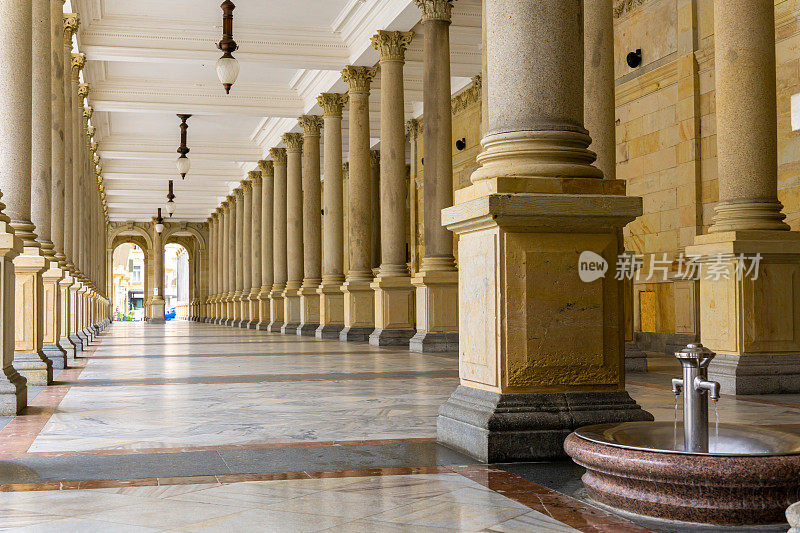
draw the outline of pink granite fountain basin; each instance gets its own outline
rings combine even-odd
[[[660,519],[699,523],[737,526],[783,523],[786,507],[800,499],[800,433],[763,427],[721,423],[717,430],[710,428],[709,453],[688,452],[683,450],[683,427],[669,422],[629,422],[588,426],[573,432],[565,441],[565,449],[575,462],[587,469],[582,479],[589,497],[600,503],[623,511]]]

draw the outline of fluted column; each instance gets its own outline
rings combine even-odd
[[[238,258],[242,265],[242,279],[241,283],[242,293],[240,307],[240,314],[241,318],[238,327],[247,328],[250,322],[250,302],[249,297],[251,289],[252,269],[252,228],[253,224],[252,215],[252,182],[248,179],[241,182],[243,194],[243,199],[241,215],[242,215],[242,246],[241,253]],[[248,174],[249,179],[252,175]]]
[[[287,159],[286,170],[287,174],[286,183],[286,244],[287,280],[283,295],[284,301],[284,322],[280,332],[295,334],[300,324],[300,298],[299,291],[302,284],[303,274],[303,249],[302,160],[303,139],[301,133],[285,133],[282,138],[286,146]]]
[[[471,186],[456,192],[456,205],[441,211],[442,223],[459,234],[459,361],[460,385],[439,411],[436,434],[440,442],[487,462],[532,460],[563,456],[563,440],[574,428],[591,423],[653,420],[626,394],[624,382],[621,282],[610,275],[585,284],[577,274],[577,251],[590,251],[614,265],[621,246],[621,228],[641,214],[641,199],[625,195],[624,183],[612,179],[604,180],[588,147],[590,139],[583,127],[583,0],[486,0],[488,121]],[[427,171],[430,154],[426,135],[425,166]],[[425,131],[430,117],[426,106]]]
[[[287,156],[286,149],[274,148],[269,150],[273,161],[274,172],[273,189],[273,214],[274,218],[273,233],[273,284],[270,296],[270,321],[269,330],[273,332],[280,332],[284,322],[284,306],[283,295],[287,281],[287,175]]]
[[[349,112],[349,184],[348,207],[349,241],[349,269],[346,280],[341,289],[344,294],[344,320],[345,326],[340,335],[340,340],[366,341],[374,329],[374,293],[370,286],[373,277],[371,266],[371,191],[369,101],[370,84],[377,71],[376,67],[365,67],[347,66],[342,72],[342,77],[348,84]]]
[[[375,279],[371,285],[375,292],[375,331],[370,335],[369,342],[374,345],[407,345],[414,332],[414,296],[406,261],[406,239],[405,228],[407,196],[406,175],[403,68],[405,51],[413,36],[413,32],[380,31],[372,39],[373,46],[380,51],[381,101],[381,139],[380,180],[373,180],[373,186],[378,186],[379,202],[375,201],[373,192],[373,209],[379,203],[380,229],[380,239],[372,241],[381,248],[378,256],[381,260]]]
[[[344,282],[343,257],[344,244],[343,237],[343,186],[342,163],[342,111],[347,99],[346,94],[323,93],[317,99],[323,110],[324,151],[323,214],[322,230],[323,234],[323,255],[322,280],[317,291],[320,296],[320,325],[316,332],[318,338],[338,338],[344,326],[344,297],[340,289]]]
[[[225,325],[232,326],[235,320],[234,305],[236,286],[236,196],[234,192],[227,197],[226,236],[226,274],[227,282],[226,300]]]
[[[272,288],[274,278],[273,265],[273,219],[274,169],[272,161],[260,160],[259,165],[261,176],[261,201],[260,205],[261,211],[260,217],[261,223],[260,266],[261,270],[259,276],[260,289],[258,294],[259,320],[255,329],[268,331],[270,320],[270,302],[269,295]]]
[[[238,187],[234,190],[235,200],[234,209],[232,209],[233,218],[234,236],[232,242],[234,243],[233,254],[234,266],[234,292],[232,301],[233,305],[233,321],[231,325],[234,327],[239,327],[242,320],[242,315],[241,304],[244,286],[244,263],[243,259],[244,249],[244,237],[243,233],[244,229],[244,191],[242,187]]]
[[[74,303],[71,288],[75,284],[72,245],[72,227],[71,222],[72,206],[72,121],[71,62],[72,37],[77,32],[79,25],[79,18],[77,14],[62,15],[61,52],[59,56],[62,65],[61,106],[60,118],[63,131],[63,140],[60,144],[56,140],[54,155],[63,154],[63,169],[60,195],[56,196],[59,200],[60,213],[54,211],[55,225],[60,230],[54,234],[57,239],[61,239],[62,245],[59,250],[59,264],[65,275],[59,284],[60,338],[58,344],[67,353],[67,365],[75,358],[76,346],[70,337],[71,332],[74,331],[72,307]],[[58,108],[59,100],[55,100],[54,113]]]
[[[297,331],[297,335],[314,336],[319,325],[320,301],[317,290],[321,282],[321,211],[320,156],[320,129],[323,123],[322,117],[314,115],[305,115],[298,120],[303,129],[302,192],[303,246],[303,284],[298,292],[300,296],[300,325]]]
[[[256,329],[261,319],[259,295],[262,286],[262,171],[250,171],[249,173],[252,189],[251,212],[251,236],[250,259],[251,264],[250,275],[250,291],[248,296],[249,314],[249,321],[246,327],[250,329]]]
[[[420,269],[411,282],[416,288],[416,333],[410,341],[410,349],[425,352],[454,351],[458,349],[458,278],[453,255],[453,236],[441,223],[441,210],[453,204],[451,91],[449,30],[453,0],[414,0],[422,12],[422,24],[424,32],[423,103],[424,108],[423,139],[425,162],[423,169],[424,189],[424,236],[425,252]]]
[[[165,324],[165,318],[164,278],[164,248],[162,234],[155,230],[156,219],[152,218],[153,251],[154,279],[154,289],[150,307],[151,311],[151,315],[148,322],[152,324]]]

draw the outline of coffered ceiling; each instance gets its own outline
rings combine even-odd
[[[90,96],[100,149],[111,220],[148,220],[165,204],[168,180],[174,179],[177,208],[174,219],[192,221],[204,221],[222,199],[273,146],[281,146],[280,137],[285,131],[300,131],[295,119],[305,113],[321,113],[315,97],[322,92],[342,92],[347,89],[339,74],[346,64],[371,65],[379,60],[368,39],[379,29],[418,31],[407,53],[406,72],[406,118],[422,115],[422,78],[423,36],[418,24],[420,12],[411,0],[239,0],[234,15],[234,36],[240,48],[235,54],[241,65],[240,76],[228,96],[216,77],[215,64],[221,53],[214,47],[221,37],[221,0],[72,0],[72,7],[82,18],[77,44],[88,60],[84,75],[92,88]],[[451,57],[454,93],[481,71],[481,39],[480,0],[458,0],[455,5],[451,35]],[[188,141],[192,168],[185,181],[181,181],[175,169],[179,134],[177,113],[191,113]],[[380,79],[374,83],[371,98],[371,123],[373,146],[379,148]],[[347,123],[345,111],[344,156],[347,160]]]

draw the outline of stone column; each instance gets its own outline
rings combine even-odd
[[[249,173],[252,189],[251,212],[250,216],[252,225],[251,234],[251,271],[249,299],[249,322],[246,327],[250,329],[256,329],[260,320],[260,307],[259,296],[262,285],[262,178],[261,171],[250,171]]]
[[[63,147],[60,151],[56,142],[54,154],[63,153],[63,170],[62,193],[59,197],[61,208],[61,215],[56,220],[55,226],[59,226],[63,243],[61,250],[63,257],[59,256],[59,264],[65,275],[59,284],[59,293],[60,335],[59,344],[66,352],[68,366],[75,356],[77,347],[69,335],[74,331],[72,307],[73,303],[71,287],[75,284],[72,244],[72,227],[71,223],[72,203],[72,103],[73,97],[71,89],[71,58],[72,38],[79,28],[79,18],[77,14],[68,14],[62,16],[62,37],[61,54],[63,83],[61,87],[63,98],[63,106],[61,117],[63,128]]]
[[[585,37],[584,68],[585,73],[584,94],[584,122],[591,138],[589,149],[597,155],[594,165],[601,170],[606,178],[615,180],[616,174],[615,83],[614,70],[614,47],[613,0],[584,0],[584,33]]]
[[[227,285],[226,300],[225,325],[230,326],[234,324],[235,317],[234,308],[234,302],[236,286],[236,196],[233,192],[227,198],[226,237],[226,258],[227,266],[226,271]]]
[[[303,251],[302,174],[302,157],[303,139],[301,133],[285,133],[282,138],[286,145],[287,159],[286,170],[287,174],[286,185],[286,247],[287,277],[286,286],[283,293],[284,303],[284,322],[280,332],[295,334],[300,324],[300,297],[299,292],[303,278]]]
[[[241,307],[241,303],[244,285],[244,263],[243,259],[244,249],[244,241],[243,237],[244,225],[244,192],[242,187],[238,187],[234,189],[235,199],[234,209],[232,209],[234,238],[231,240],[234,244],[233,264],[234,280],[234,293],[232,298],[233,310],[233,321],[231,326],[235,327],[239,327],[242,320]]]
[[[374,293],[370,285],[373,278],[371,266],[371,191],[369,101],[370,84],[377,71],[377,67],[365,67],[347,66],[342,72],[342,77],[348,84],[349,114],[349,191],[348,202],[349,246],[349,269],[346,280],[341,289],[344,294],[344,328],[340,334],[340,340],[359,341],[367,341],[374,328]]]
[[[209,251],[208,270],[209,288],[208,297],[206,301],[207,305],[207,310],[205,316],[201,321],[206,323],[213,321],[214,314],[213,303],[217,293],[216,286],[216,232],[216,225],[217,219],[215,211],[207,220],[209,235]]]
[[[218,238],[219,248],[218,260],[219,276],[219,292],[217,300],[218,317],[215,324],[225,325],[226,316],[226,303],[228,288],[227,267],[228,263],[227,222],[227,199],[218,208],[220,225]]]
[[[777,141],[775,24],[773,3],[755,0],[714,3],[714,29],[719,200],[709,234],[695,237],[694,246],[688,246],[685,253],[699,256],[703,265],[700,278],[700,331],[702,343],[717,354],[709,368],[709,378],[721,383],[723,394],[764,394],[800,391],[800,334],[800,303],[796,300],[800,289],[800,232],[788,231],[777,194],[778,158]],[[713,275],[712,267],[718,272],[727,267],[727,276]],[[737,267],[752,268],[755,262],[757,268],[751,272],[737,271]],[[745,261],[736,259],[742,253]]]
[[[381,248],[380,253],[381,263],[372,286],[375,292],[375,331],[370,335],[369,342],[374,345],[407,345],[414,334],[414,296],[406,261],[406,206],[407,202],[405,141],[403,67],[405,50],[413,37],[413,32],[400,32],[380,31],[372,39],[372,45],[380,51],[381,99],[381,147],[379,192],[380,196],[379,209],[381,238],[376,242]]]
[[[371,269],[375,277],[381,264],[381,236],[380,232],[381,216],[380,190],[381,170],[381,152],[378,150],[370,150],[370,182],[371,198],[370,202],[371,210],[370,218],[371,220],[371,243],[370,247],[371,251]],[[381,99],[383,100],[384,87],[381,87]]]
[[[152,229],[153,241],[154,285],[154,293],[152,297],[150,308],[151,312],[149,320],[149,324],[165,324],[165,318],[164,278],[164,250],[162,234],[155,230],[156,219],[152,218],[153,225]]]
[[[410,341],[410,350],[425,352],[454,351],[458,349],[458,276],[453,255],[453,235],[441,225],[441,210],[453,203],[451,94],[449,30],[453,0],[414,0],[422,12],[422,23],[424,34],[423,106],[424,106],[423,139],[425,162],[423,169],[424,189],[424,236],[425,252],[419,271],[411,281],[416,289],[416,333]]]
[[[274,169],[272,161],[260,160],[259,165],[262,180],[261,211],[260,218],[261,222],[260,267],[260,290],[258,295],[259,319],[255,329],[267,331],[270,323],[269,295],[272,288],[274,278],[273,271],[273,205],[274,183]]]
[[[273,332],[280,332],[284,322],[284,308],[283,293],[286,287],[287,279],[287,202],[287,156],[286,149],[273,148],[269,150],[273,161],[274,171],[273,192],[273,214],[274,218],[273,233],[273,283],[270,295],[270,319],[269,330]]]
[[[624,385],[622,286],[612,273],[588,283],[580,280],[579,255],[590,251],[614,266],[621,248],[620,229],[642,213],[641,198],[626,197],[624,182],[602,178],[602,172],[592,165],[594,154],[588,150],[590,139],[583,125],[583,29],[581,0],[486,0],[488,99],[488,123],[471,186],[456,192],[456,205],[442,211],[442,223],[459,234],[459,368],[461,384],[439,411],[437,436],[442,443],[486,462],[532,460],[564,456],[563,439],[576,428],[588,424],[653,419],[629,397]],[[430,156],[426,145],[426,168]]]
[[[34,225],[31,221],[31,156],[32,48],[32,2],[15,2],[1,8],[0,33],[7,41],[0,54],[2,63],[9,70],[9,80],[16,80],[6,85],[0,95],[0,106],[3,114],[0,123],[3,146],[0,159],[0,188],[6,201],[6,213],[10,218],[14,232],[22,242],[23,252],[13,259],[15,279],[15,319],[3,325],[14,327],[15,334],[14,351],[14,368],[28,380],[29,385],[46,385],[52,383],[52,363],[43,353],[43,284],[41,275],[47,265],[38,243]]]
[[[71,95],[71,106],[66,111],[66,119],[71,125],[70,145],[65,148],[70,153],[71,169],[71,175],[69,196],[70,206],[69,213],[65,212],[64,224],[70,227],[69,231],[72,268],[72,284],[69,288],[70,306],[70,327],[69,338],[75,347],[76,353],[86,348],[85,338],[82,334],[82,292],[85,278],[82,271],[82,259],[80,251],[80,218],[81,208],[80,187],[83,173],[81,163],[80,144],[84,134],[82,130],[81,119],[83,111],[83,100],[79,93],[79,75],[85,64],[85,55],[70,53],[70,84],[67,90]],[[65,191],[65,203],[67,195]]]
[[[303,129],[302,209],[303,225],[303,258],[304,272],[303,283],[299,291],[300,299],[300,325],[297,331],[297,335],[314,336],[320,322],[320,299],[317,290],[321,282],[321,205],[320,162],[320,129],[323,123],[322,116],[307,115],[300,118],[299,122]]]
[[[242,263],[242,280],[240,283],[242,290],[239,327],[248,328],[250,320],[250,304],[249,297],[251,289],[252,261],[252,182],[248,179],[242,181],[243,199],[241,214],[242,236],[242,246],[241,253],[238,257],[238,261]]]
[[[319,105],[323,108],[324,142],[323,223],[323,257],[322,280],[317,292],[320,296],[320,325],[315,334],[319,338],[332,338],[337,339],[344,326],[344,296],[340,290],[345,279],[343,273],[343,187],[342,164],[342,111],[347,99],[346,94],[324,93],[317,98]]]

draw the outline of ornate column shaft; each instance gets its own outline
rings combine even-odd
[[[273,241],[274,266],[273,275],[274,279],[270,299],[270,321],[269,330],[273,332],[280,332],[284,321],[284,310],[283,293],[286,287],[287,279],[287,213],[286,209],[287,203],[287,156],[286,149],[274,148],[269,150],[273,161],[274,175],[273,214],[274,218]]]
[[[374,345],[406,345],[415,333],[414,300],[410,277],[406,263],[406,213],[407,197],[406,176],[403,67],[405,50],[413,37],[413,32],[400,32],[380,31],[372,39],[373,46],[380,51],[381,79],[381,147],[379,193],[381,238],[376,242],[381,248],[380,254],[381,262],[375,279],[371,286],[375,291],[375,331],[370,335],[369,342]]]
[[[456,205],[442,211],[442,223],[459,234],[459,368],[461,384],[439,411],[437,434],[439,441],[486,461],[519,461],[563,456],[563,439],[575,428],[585,424],[653,419],[624,392],[622,284],[611,274],[587,284],[579,277],[578,255],[590,251],[615,266],[622,227],[641,214],[641,199],[625,196],[624,182],[600,179],[603,174],[591,164],[595,157],[588,149],[590,140],[583,126],[583,2],[579,0],[486,0],[488,124],[471,186],[456,192]],[[429,152],[425,145],[425,165],[427,171]],[[425,127],[429,119],[426,106]]]
[[[709,368],[709,378],[721,383],[723,394],[764,394],[800,391],[800,337],[794,332],[800,323],[800,305],[796,297],[800,288],[800,232],[788,231],[777,192],[778,166],[776,98],[776,61],[774,4],[755,0],[714,3],[714,31],[719,202],[708,235],[697,235],[685,253],[699,256],[702,264],[700,279],[700,330],[702,343],[717,353]],[[758,256],[757,272],[741,274],[739,268],[752,267]],[[714,275],[726,268],[728,276]]]
[[[371,81],[378,70],[374,67],[364,67],[348,66],[342,72],[342,77],[348,84],[349,114],[349,192],[348,200],[349,260],[349,269],[346,280],[341,289],[344,294],[344,327],[340,334],[340,340],[366,341],[374,329],[374,293],[370,286],[373,278],[371,264],[371,182],[370,159],[369,96]]]
[[[441,210],[451,205],[453,201],[452,166],[452,125],[449,28],[451,21],[452,0],[414,0],[422,12],[422,24],[424,32],[423,103],[424,107],[423,140],[425,163],[423,168],[424,190],[424,234],[425,254],[421,261],[421,268],[412,281],[416,289],[416,333],[410,341],[410,349],[425,352],[453,351],[458,348],[457,303],[458,299],[457,286],[458,277],[453,256],[453,236],[441,225]]]
[[[241,187],[237,187],[234,191],[235,197],[234,209],[232,209],[233,218],[234,244],[233,267],[235,274],[234,282],[233,307],[233,321],[231,325],[234,327],[239,327],[242,321],[241,308],[241,303],[244,285],[244,263],[243,259],[244,249],[243,230],[244,232],[244,192]]]
[[[240,313],[241,319],[238,327],[249,328],[250,319],[250,304],[249,297],[251,288],[252,268],[252,198],[253,191],[251,180],[242,180],[243,199],[241,215],[242,215],[242,247],[241,254],[238,259],[242,264],[242,280],[241,284],[242,292],[240,307]]]
[[[317,290],[321,282],[321,211],[320,156],[320,129],[324,123],[322,117],[313,115],[305,115],[298,120],[303,128],[302,193],[303,237],[303,258],[304,272],[303,283],[300,290],[300,325],[297,331],[298,335],[314,336],[320,322],[320,300]]]
[[[300,324],[300,298],[299,291],[302,284],[303,274],[303,239],[302,184],[302,157],[303,139],[301,133],[285,133],[282,138],[287,147],[286,182],[286,247],[287,280],[283,295],[284,301],[284,322],[280,332],[295,334]]]
[[[259,302],[259,321],[256,329],[267,331],[269,327],[270,321],[270,301],[269,296],[274,281],[273,248],[273,218],[274,172],[273,161],[261,160],[259,164],[262,180],[261,217],[261,264]]]
[[[323,256],[322,281],[317,291],[320,296],[320,325],[315,334],[319,338],[338,338],[344,326],[344,297],[340,289],[345,280],[343,266],[343,187],[342,164],[342,109],[347,100],[346,94],[324,93],[317,98],[319,105],[323,108],[324,136],[324,148],[323,219],[322,223],[323,241]]]
[[[261,319],[259,295],[262,285],[262,176],[261,171],[250,171],[249,175],[252,187],[251,216],[252,225],[251,234],[251,273],[249,299],[249,322],[247,328],[256,329]]]

